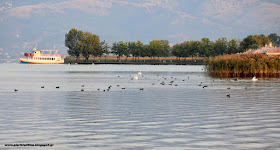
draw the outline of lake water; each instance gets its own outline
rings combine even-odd
[[[253,83],[250,79],[241,79],[237,81],[208,77],[204,72],[204,66],[157,66],[135,65],[34,65],[30,66],[25,64],[0,64],[0,149],[107,149],[117,149],[121,150],[132,149],[199,149],[203,150],[208,149],[218,150],[231,149],[280,149],[280,79],[262,79]],[[43,144],[53,144],[53,147],[9,147],[4,144],[30,144],[28,143]],[[141,70],[143,75],[138,75],[138,81],[134,77]],[[106,91],[110,85],[110,90]],[[19,89],[15,93],[14,89]],[[160,84],[164,81],[165,85]],[[202,86],[198,85],[202,82]]]

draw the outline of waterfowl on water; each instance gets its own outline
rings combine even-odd
[[[143,73],[141,71],[137,73],[140,75]]]
[[[59,86],[55,87],[58,88],[59,88]]]
[[[15,92],[19,90],[18,89],[14,89]]]
[[[140,88],[139,90],[144,90],[144,88]]]
[[[136,80],[138,80],[138,76],[136,74],[134,78]]]
[[[257,81],[258,79],[254,76],[252,79],[252,81]]]
[[[44,86],[41,86],[41,88],[44,88]]]
[[[81,89],[81,91],[84,91],[84,89]]]
[[[227,94],[229,95],[225,95],[228,97],[230,97],[230,94]]]
[[[208,87],[207,85],[205,86],[203,86],[203,88]]]

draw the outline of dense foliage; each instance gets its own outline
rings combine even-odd
[[[72,28],[65,36],[65,46],[68,47],[68,54],[71,56],[75,56],[76,58],[76,62],[77,62],[80,55],[84,56],[84,57],[87,62],[90,55],[96,56],[99,56],[109,52],[108,49],[109,47],[107,43],[104,42],[106,41],[100,42],[99,36],[96,35],[89,32],[83,32],[83,31]]]
[[[125,42],[121,41],[113,43],[111,47],[104,41],[100,42],[99,36],[88,32],[84,32],[80,30],[73,28],[65,36],[65,46],[68,47],[68,55],[76,57],[76,62],[81,54],[87,63],[89,56],[93,56],[94,58],[98,56],[100,57],[107,54],[111,53],[116,56],[117,56],[119,60],[121,56],[126,56],[126,61],[127,58],[132,56],[134,61],[139,61],[139,57],[150,57],[154,62],[157,57],[167,57],[172,55],[177,57],[180,62],[181,57],[182,58],[186,59],[186,57],[211,57],[220,55],[242,53],[250,49],[256,49],[272,42],[275,46],[280,43],[280,38],[277,34],[273,33],[268,36],[262,35],[250,35],[242,40],[236,39],[227,40],[226,38],[220,38],[215,41],[212,41],[208,38],[203,38],[199,41],[186,41],[182,43],[175,44],[174,46],[170,47],[169,41],[165,40],[151,40],[148,44],[144,44],[140,41],[133,41]]]
[[[279,77],[280,75],[280,60],[278,56],[276,56],[272,57],[265,54],[234,54],[232,55],[223,55],[214,57],[210,57],[206,66],[207,67],[207,71],[210,75],[218,77],[254,77],[252,76],[261,77]]]

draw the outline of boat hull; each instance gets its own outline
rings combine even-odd
[[[20,63],[35,64],[64,64],[64,60],[59,61],[55,61],[43,60],[36,60],[28,59],[20,58]]]

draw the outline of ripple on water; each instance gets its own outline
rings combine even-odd
[[[23,65],[5,66],[0,75],[1,86],[0,91],[0,140],[2,144],[9,143],[44,143],[55,144],[54,149],[173,149],[279,149],[280,128],[279,130],[280,120],[279,116],[280,110],[280,97],[277,93],[280,89],[279,85],[280,79],[263,80],[254,84],[248,79],[243,79],[237,82],[211,78],[199,71],[204,66],[161,66],[137,66],[105,65],[83,66],[63,65],[56,67],[47,65],[43,67],[39,65],[29,68]],[[130,78],[141,70],[144,77],[140,76],[137,81]],[[197,85],[201,83],[209,87],[203,88]],[[84,85],[85,92],[81,92],[81,85]],[[102,92],[111,85],[110,91]],[[19,92],[14,92],[13,88],[18,88]],[[160,85],[163,80],[166,85]],[[173,80],[173,85],[167,85]],[[10,72],[10,68],[17,71]],[[230,98],[225,96],[230,93]],[[57,90],[55,86],[61,86]],[[44,85],[44,89],[39,88]]]

